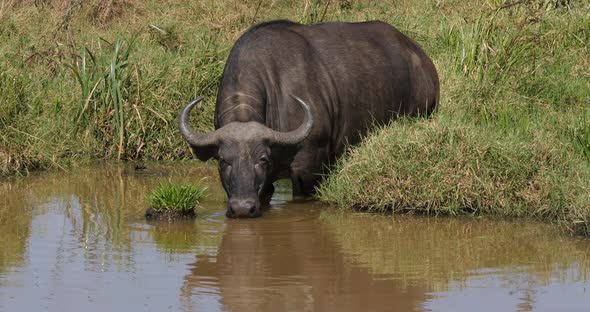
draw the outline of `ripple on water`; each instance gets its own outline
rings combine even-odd
[[[145,194],[164,180],[156,165],[150,165],[152,174],[135,175],[117,166],[101,165],[70,173],[45,173],[29,178],[4,183],[0,189],[0,233],[3,238],[0,248],[0,310],[13,311],[125,310],[226,311],[418,311],[422,310],[557,311],[584,311],[589,305],[590,242],[566,237],[546,226],[527,222],[478,221],[458,219],[385,216],[336,212],[313,201],[291,201],[288,185],[281,184],[263,217],[251,220],[230,220],[225,218],[225,196],[216,178],[206,179],[210,196],[202,203],[195,221],[173,223],[144,221]],[[207,174],[215,175],[215,169],[182,164],[163,166],[166,181],[200,181]]]

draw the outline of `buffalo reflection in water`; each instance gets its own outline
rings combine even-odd
[[[358,265],[344,255],[328,230],[324,228],[318,219],[300,222],[283,219],[278,220],[266,219],[232,221],[228,222],[221,244],[216,255],[197,255],[182,288],[183,301],[187,310],[193,310],[193,304],[202,308],[213,298],[221,305],[220,309],[232,311],[306,311],[310,310],[325,311],[411,311],[420,310],[420,303],[426,299],[425,289],[414,286],[399,287],[388,275],[374,275],[367,269]]]

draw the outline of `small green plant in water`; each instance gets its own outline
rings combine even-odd
[[[147,196],[148,203],[151,209],[153,209],[159,212],[166,211],[186,211],[194,209],[203,197],[206,190],[206,188],[196,186],[189,184],[173,184],[169,183],[160,185]]]

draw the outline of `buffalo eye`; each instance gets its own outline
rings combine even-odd
[[[225,167],[229,167],[227,166],[231,167],[231,166],[224,158],[220,158],[219,161],[220,166]]]
[[[258,167],[265,167],[269,164],[270,160],[267,155],[263,155],[260,159],[258,163],[255,165]]]

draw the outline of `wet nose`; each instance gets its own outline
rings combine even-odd
[[[255,201],[249,200],[243,200],[231,199],[229,202],[229,206],[226,215],[227,217],[232,218],[256,217],[260,216],[259,210],[256,206]]]

